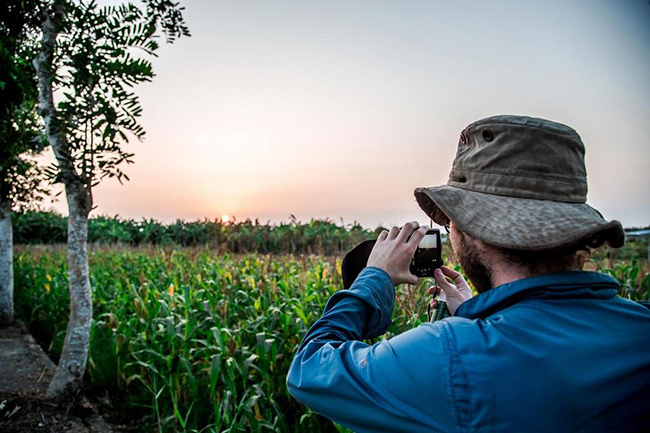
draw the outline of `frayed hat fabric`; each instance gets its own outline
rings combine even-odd
[[[547,120],[521,116],[504,115],[487,118],[473,123],[463,130],[447,185],[415,189],[415,197],[420,206],[437,224],[444,224],[451,220],[458,229],[491,245],[518,250],[544,250],[563,247],[590,240],[595,244],[606,242],[614,248],[624,245],[624,230],[618,221],[607,222],[598,211],[586,204],[587,184],[583,143],[576,131],[565,125]]]

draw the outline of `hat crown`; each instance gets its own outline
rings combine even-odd
[[[490,117],[470,124],[462,131],[457,152],[448,181],[448,185],[473,191],[504,196],[574,203],[585,203],[587,191],[586,169],[584,162],[585,149],[582,140],[576,131],[565,125],[547,120],[523,116],[502,115]]]

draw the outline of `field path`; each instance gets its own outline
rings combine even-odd
[[[72,406],[62,407],[56,406],[45,400],[45,394],[50,381],[53,376],[56,366],[43,351],[23,325],[19,324],[7,327],[0,327],[0,432],[39,432],[106,433],[114,431],[98,414],[93,405],[83,398]]]
[[[55,368],[54,364],[22,326],[0,327],[0,379],[0,395],[5,396],[38,397],[44,397],[46,390]]]

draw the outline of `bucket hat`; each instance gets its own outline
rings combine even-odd
[[[606,221],[597,210],[586,204],[587,186],[586,170],[584,161],[585,147],[578,133],[566,125],[547,120],[523,116],[501,115],[483,119],[469,125],[461,132],[456,156],[446,185],[416,188],[414,193],[419,206],[436,223],[442,225],[452,221],[458,229],[490,245],[509,249],[539,251],[569,246],[583,242],[593,247],[606,243],[615,248],[621,247],[626,240],[623,229],[619,221]]]

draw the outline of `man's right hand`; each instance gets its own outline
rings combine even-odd
[[[403,283],[416,284],[418,281],[418,277],[410,273],[410,264],[414,254],[420,242],[428,230],[427,226],[420,227],[418,221],[413,221],[405,224],[401,230],[397,227],[393,227],[390,231],[383,231],[379,236],[367,261],[367,266],[373,266],[382,269],[388,273],[394,285],[398,285]]]
[[[473,296],[471,289],[468,284],[460,273],[444,266],[434,271],[434,278],[437,284],[443,291],[445,295],[447,307],[452,315],[461,304]],[[431,287],[427,290],[429,294],[435,294],[437,290],[437,287]],[[450,283],[447,278],[453,280],[454,284]]]

